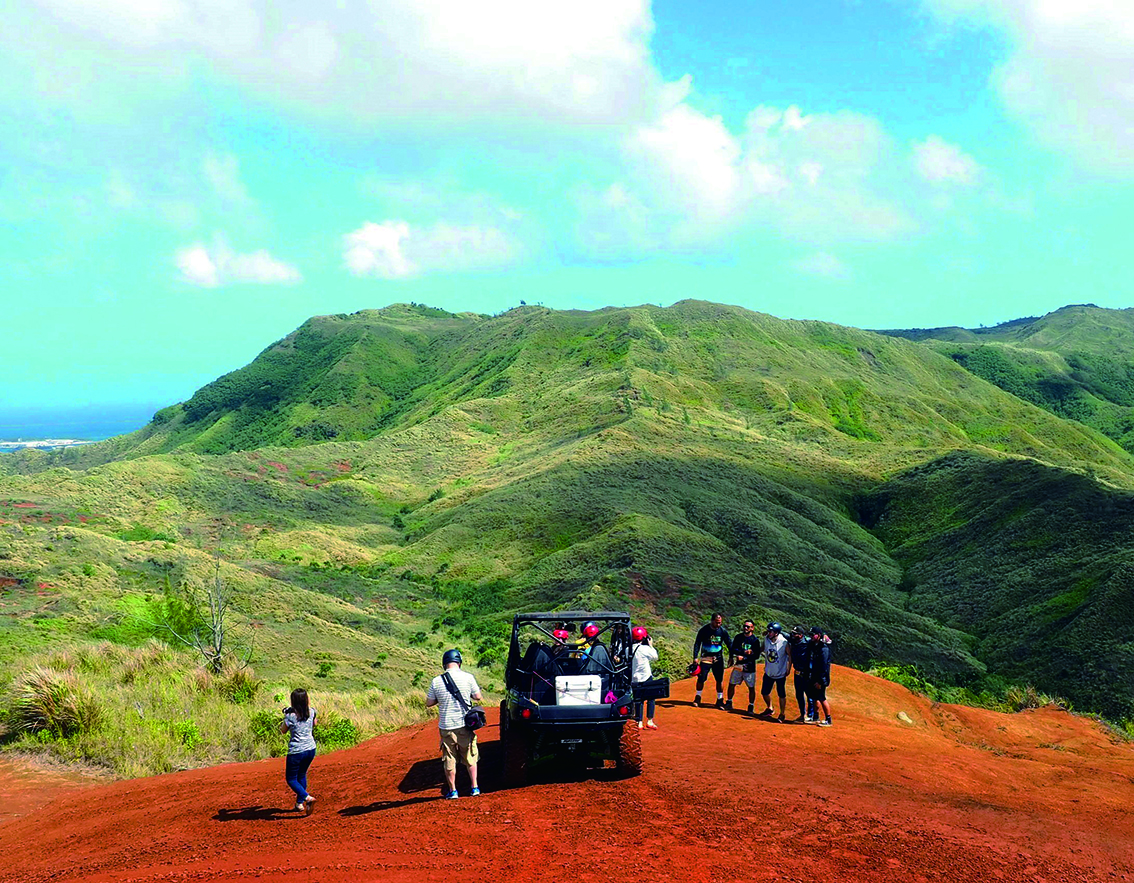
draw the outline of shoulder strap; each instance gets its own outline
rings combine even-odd
[[[448,691],[458,700],[463,710],[467,713],[470,707],[457,687],[450,673],[447,671],[443,673],[442,678]]]

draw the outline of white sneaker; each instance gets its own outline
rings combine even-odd
[[[304,805],[304,810],[306,815],[310,815],[314,810],[315,798],[309,795],[305,800]]]

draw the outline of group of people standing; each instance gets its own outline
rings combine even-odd
[[[717,613],[698,632],[693,645],[693,661],[688,670],[697,677],[694,705],[700,706],[705,685],[710,675],[714,678],[717,692],[716,707],[732,711],[736,689],[743,683],[748,687],[747,713],[754,714],[757,666],[762,661],[764,665],[760,691],[765,707],[759,714],[786,723],[787,679],[789,674],[794,674],[793,684],[800,714],[795,723],[817,723],[821,726],[832,726],[830,703],[826,694],[830,681],[831,640],[820,627],[795,626],[786,637],[779,622],[769,622],[762,636],[756,634],[755,623],[750,619],[743,622],[741,632],[732,638],[724,627],[723,614]],[[727,666],[732,667],[726,700],[722,685],[727,658]],[[773,688],[777,694],[779,713],[776,717],[770,701]]]

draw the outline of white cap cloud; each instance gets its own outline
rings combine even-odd
[[[460,226],[447,223],[439,223],[426,227],[415,227],[403,220],[388,220],[380,223],[368,222],[344,237],[343,261],[352,274],[389,280],[407,279],[432,272],[451,272],[492,269],[511,263],[519,254],[519,247],[506,233],[493,226]]]
[[[1009,36],[1010,52],[1007,61],[998,68],[993,79],[1005,106],[1051,145],[1070,151],[1090,166],[1110,172],[1134,175],[1134,16],[1129,0],[922,0],[933,11],[948,20],[964,17],[1002,29]]]
[[[545,3],[526,0],[480,0],[474,4],[444,0],[346,0],[320,4],[256,0],[16,0],[22,8],[46,11],[55,24],[24,40],[63,42],[69,46],[51,54],[72,67],[85,64],[102,71],[127,58],[144,61],[143,70],[177,80],[200,58],[212,70],[281,101],[344,113],[356,121],[388,118],[459,119],[487,115],[570,123],[621,122],[651,108],[661,84],[650,57],[649,42],[653,29],[649,0],[576,0],[572,3]]]
[[[174,260],[183,282],[197,286],[211,288],[235,283],[256,284],[289,284],[298,282],[302,278],[297,268],[273,257],[265,250],[242,254],[234,252],[221,242],[210,247],[198,244],[180,249],[175,253]]]

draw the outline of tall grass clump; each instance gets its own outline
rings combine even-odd
[[[91,734],[98,730],[103,720],[103,711],[95,697],[82,686],[73,672],[37,666],[17,680],[10,699],[8,717],[12,729],[41,741],[52,739],[67,739]]]

